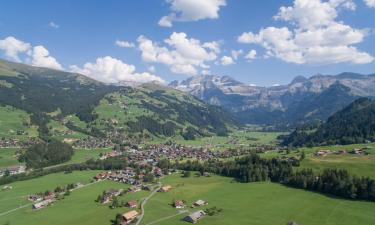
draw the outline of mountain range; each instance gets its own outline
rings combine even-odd
[[[365,75],[353,73],[342,73],[337,75],[316,75],[309,78],[298,76],[290,84],[267,87],[245,84],[238,81],[228,76],[205,75],[192,77],[182,81],[174,81],[169,84],[170,87],[189,93],[210,104],[216,105],[225,108],[234,114],[237,119],[244,123],[264,124],[273,125],[277,124],[290,126],[311,121],[326,120],[330,115],[346,106],[359,97],[371,97],[375,96],[375,74],[369,75]]]

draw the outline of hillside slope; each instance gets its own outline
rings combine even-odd
[[[304,146],[342,144],[363,143],[369,141],[375,141],[375,101],[365,98],[360,98],[349,105],[340,111],[331,116],[327,121],[316,128],[306,127],[302,127],[297,129],[288,136],[283,142],[284,145]]]
[[[147,135],[168,136],[181,135],[186,138],[192,138],[196,136],[212,134],[226,134],[227,126],[234,122],[227,113],[214,106],[210,106],[194,97],[177,90],[152,84],[135,88],[107,85],[78,74],[36,67],[15,63],[0,60],[0,104],[4,106],[10,106],[25,112],[29,115],[31,124],[37,126],[40,138],[47,138],[51,136],[57,136],[61,138],[70,138],[77,139],[92,136],[104,138],[113,138],[133,136],[138,133],[143,135],[146,130]]]

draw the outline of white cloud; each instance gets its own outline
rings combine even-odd
[[[234,64],[235,63],[233,59],[231,58],[233,57],[227,56],[223,56],[221,59],[221,65],[227,66],[228,65]]]
[[[371,8],[375,8],[375,0],[364,0],[366,5]]]
[[[61,65],[59,64],[55,58],[49,55],[49,51],[44,47],[40,45],[39,46],[35,46],[31,54],[31,64],[34,66],[44,67],[61,70],[63,69]]]
[[[246,32],[238,37],[238,41],[242,43],[249,43],[258,44],[266,49],[265,57],[276,57],[288,62],[300,64],[329,64],[347,62],[355,64],[361,64],[373,62],[374,57],[367,53],[357,49],[354,45],[362,42],[367,34],[366,30],[357,29],[349,26],[340,21],[337,21],[338,9],[344,9],[355,10],[355,4],[350,0],[332,0],[328,1],[314,0],[295,0],[293,6],[285,7],[281,7],[278,14],[274,17],[278,20],[289,22],[295,29],[291,30],[287,27],[269,27],[261,29],[258,33]]]
[[[116,40],[115,43],[116,46],[123,48],[134,48],[135,46],[135,44],[131,42],[119,40]]]
[[[159,20],[158,25],[164,27],[172,27],[172,18],[169,16],[164,16]]]
[[[130,65],[125,63],[118,59],[107,56],[97,58],[95,63],[85,63],[82,68],[75,65],[69,67],[74,72],[80,73],[90,77],[97,80],[107,83],[128,82],[141,83],[145,83],[154,81],[164,83],[165,81],[161,78],[155,75],[145,72],[141,73],[137,73],[134,65]]]
[[[25,53],[31,49],[31,45],[22,41],[19,40],[12,36],[7,37],[7,38],[0,40],[0,49],[4,51],[5,56],[9,59],[17,62],[21,62],[19,55],[21,53]]]
[[[243,54],[243,50],[241,49],[239,50],[231,50],[231,55],[234,60],[237,60],[239,56]]]
[[[171,27],[173,21],[196,21],[204,19],[215,19],[219,17],[219,11],[221,6],[226,6],[226,0],[166,0],[166,2],[170,4],[170,8],[172,12],[168,16],[164,16],[160,19],[158,25],[166,27]]]
[[[54,57],[50,56],[49,52],[44,46],[40,45],[34,47],[30,44],[17,39],[14,37],[10,36],[0,41],[0,49],[4,51],[5,56],[9,59],[17,62],[21,62],[30,64],[34,66],[45,67],[55,69],[62,70],[63,68]],[[22,55],[23,60],[20,59]]]
[[[201,43],[199,40],[187,37],[186,33],[179,33],[173,32],[168,39],[164,40],[166,46],[162,46],[143,36],[141,36],[137,39],[142,56],[142,59],[147,62],[160,63],[168,66],[173,73],[181,74],[194,75],[198,74],[198,69],[209,69],[209,66],[205,63],[215,60],[220,49],[218,42],[209,42]]]
[[[245,55],[245,59],[249,60],[250,61],[254,59],[256,59],[257,52],[255,51],[257,50],[252,49],[254,50],[250,50],[248,53],[248,54]]]
[[[52,21],[50,22],[49,22],[48,26],[53,28],[58,29],[60,26],[54,22]]]

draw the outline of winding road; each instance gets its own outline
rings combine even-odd
[[[138,218],[137,223],[136,221],[136,225],[139,225],[141,222],[144,216],[145,212],[145,211],[144,207],[146,203],[147,203],[149,199],[157,193],[161,186],[161,182],[159,182],[155,189],[154,189],[150,195],[145,198],[141,204],[141,214]]]

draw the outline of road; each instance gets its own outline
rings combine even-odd
[[[180,211],[176,214],[170,216],[164,217],[154,221],[147,224],[145,225],[150,225],[155,224],[168,219],[178,216],[182,214],[188,213],[190,211],[188,210],[182,210]]]
[[[145,212],[145,211],[144,207],[146,203],[147,203],[149,199],[157,193],[161,186],[161,182],[159,182],[157,186],[148,197],[145,198],[141,204],[141,214],[138,218],[137,223],[136,221],[136,225],[139,225],[141,222],[144,216]]]

